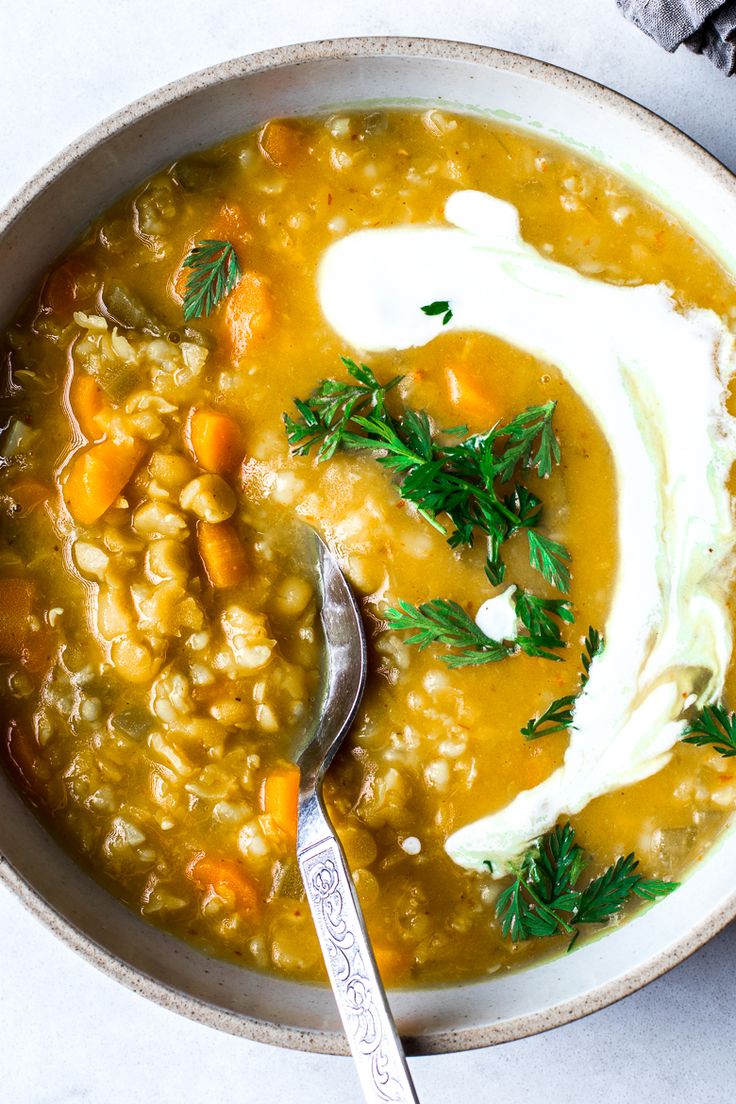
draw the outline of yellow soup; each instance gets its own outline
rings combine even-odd
[[[444,203],[458,188],[483,190],[519,209],[523,238],[541,254],[596,280],[624,286],[667,283],[679,308],[706,307],[728,321],[736,309],[734,284],[686,228],[622,180],[562,147],[472,118],[397,110],[278,122],[177,163],[110,208],[52,271],[3,338],[5,380],[1,452],[0,673],[7,765],[52,829],[116,895],[148,920],[220,956],[303,979],[322,977],[320,954],[295,861],[298,746],[319,704],[322,645],[315,580],[304,553],[303,522],[317,529],[333,547],[363,607],[370,659],[368,686],[357,720],[325,783],[326,804],[346,852],[383,976],[388,983],[449,982],[487,974],[566,946],[576,916],[547,939],[502,930],[497,903],[514,875],[459,866],[444,849],[450,834],[540,783],[561,765],[570,737],[569,722],[531,740],[521,732],[556,699],[579,696],[588,627],[605,632],[619,560],[616,480],[611,450],[599,424],[557,368],[489,334],[446,329],[435,307],[436,339],[421,347],[365,355],[341,341],[320,310],[316,272],[329,244],[361,229],[444,222]],[[544,503],[537,528],[569,553],[570,594],[531,565],[525,526],[508,533],[500,551],[505,579],[488,581],[485,536],[451,546],[452,525],[406,495],[406,485],[377,448],[338,449],[327,459],[290,448],[283,420],[327,378],[354,384],[340,356],[366,363],[382,385],[400,377],[385,398],[394,426],[409,410],[426,412],[433,439],[442,449],[511,422],[529,408],[549,410],[561,457],[547,476],[527,453],[500,491],[502,502],[518,483]],[[633,851],[646,879],[678,880],[709,846],[735,805],[736,769],[716,748],[677,744],[667,762],[643,781],[598,797],[569,819],[587,862],[579,886]],[[453,668],[442,657],[463,652],[439,642],[420,649],[386,611],[438,599],[456,603],[472,623],[481,602],[509,585],[556,605],[552,657],[533,655],[511,638],[505,658]],[[207,242],[226,285],[194,303],[192,248]],[[603,918],[613,924],[640,898],[630,893]]]

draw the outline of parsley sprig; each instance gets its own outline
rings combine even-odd
[[[476,529],[485,534],[488,545],[486,573],[493,586],[503,582],[505,567],[500,554],[502,543],[518,531],[527,533],[530,563],[556,588],[567,594],[570,584],[569,553],[565,547],[539,531],[542,512],[542,501],[517,479],[518,471],[534,471],[545,479],[560,460],[560,450],[552,425],[555,403],[549,402],[525,410],[511,420],[480,433],[454,440],[468,431],[462,426],[436,434],[425,411],[407,408],[396,418],[386,408],[386,394],[396,386],[401,376],[382,386],[368,366],[341,358],[355,383],[324,379],[306,400],[295,400],[299,418],[284,415],[287,437],[296,454],[305,455],[316,447],[318,460],[329,459],[338,450],[374,451],[376,460],[398,477],[401,496],[415,505],[419,513],[445,536],[451,546],[472,545]],[[510,494],[502,495],[501,487],[511,484]]]
[[[562,658],[553,651],[564,646],[559,625],[552,617],[568,622],[573,619],[569,603],[565,600],[548,600],[520,591],[515,597],[516,614],[527,630],[514,641],[499,641],[487,636],[464,609],[456,602],[439,598],[415,606],[401,600],[396,608],[389,608],[384,615],[390,628],[401,631],[409,631],[413,634],[405,639],[407,644],[417,645],[421,651],[433,644],[454,648],[455,652],[441,657],[449,668],[472,666],[499,661],[520,651],[528,655],[558,661]]]
[[[422,312],[428,316],[435,316],[442,315],[442,326],[447,325],[453,317],[453,312],[448,301],[440,301],[438,300],[421,307]]]
[[[721,705],[711,705],[704,708],[697,718],[688,725],[683,734],[683,742],[699,746],[712,746],[722,757],[731,757],[736,755],[736,716]]]
[[[571,936],[568,951],[573,947],[580,933],[580,926],[604,923],[617,914],[633,896],[654,901],[671,893],[679,883],[644,878],[638,871],[639,862],[633,853],[621,858],[582,889],[578,889],[578,881],[588,862],[585,852],[575,841],[575,832],[569,822],[544,834],[524,855],[514,873],[513,879],[498,898],[496,909],[503,935],[516,942],[562,935]]]
[[[298,421],[284,413],[284,422],[289,442],[295,455],[307,455],[313,447],[318,446],[317,457],[319,461],[329,460],[338,449],[349,447],[351,419],[373,412],[379,420],[384,417],[386,396],[402,379],[399,375],[382,386],[368,366],[356,364],[351,358],[339,357],[355,384],[333,379],[323,380],[306,401],[298,399],[293,400],[301,417]]]
[[[580,689],[575,693],[563,696],[552,701],[543,712],[530,719],[521,731],[526,740],[533,740],[571,727],[573,722],[573,712],[574,704],[587,683],[592,660],[603,651],[604,643],[602,635],[595,628],[590,627],[584,642],[584,650],[581,654],[582,670],[579,681]]]
[[[190,270],[186,281],[183,305],[184,318],[188,321],[208,314],[237,286],[242,274],[235,250],[231,242],[212,239],[205,239],[194,246],[183,262],[183,267]]]

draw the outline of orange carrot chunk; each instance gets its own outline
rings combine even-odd
[[[487,382],[481,382],[465,365],[456,364],[446,367],[446,376],[449,398],[461,416],[475,427],[488,428],[500,420],[502,413],[500,404]]]
[[[84,372],[74,376],[70,389],[70,401],[73,412],[81,431],[89,441],[93,441],[102,436],[105,428],[105,423],[112,410],[103,390],[91,376]]]
[[[0,578],[0,658],[21,660],[30,631],[30,621],[36,586],[31,581],[19,578]]]
[[[405,954],[400,950],[388,944],[381,944],[374,941],[373,946],[374,956],[383,982],[392,981],[401,976],[407,970],[407,960]]]
[[[93,446],[74,458],[64,489],[64,499],[74,519],[85,525],[91,525],[101,517],[112,505],[126,486],[145,453],[146,447],[144,442],[131,438],[120,440],[107,440]]]
[[[300,159],[304,151],[304,146],[301,133],[294,127],[284,122],[277,120],[271,120],[265,124],[259,135],[258,141],[261,152],[271,163],[280,167],[287,167]]]
[[[221,895],[232,895],[235,899],[236,907],[245,912],[256,913],[260,911],[260,900],[257,885],[235,861],[203,855],[193,860],[186,869],[186,874],[199,888]]]
[[[210,472],[225,475],[233,471],[239,464],[243,457],[244,452],[241,433],[238,425],[231,417],[215,411],[199,409],[193,412],[189,420],[188,435],[192,454],[201,467]]]
[[[245,549],[233,524],[229,522],[212,523],[200,521],[197,527],[198,550],[207,578],[214,588],[227,588],[237,585],[245,576],[247,569]]]
[[[290,839],[295,840],[297,832],[297,818],[300,775],[299,769],[294,764],[274,769],[264,780],[261,793],[261,801],[263,812],[272,817],[278,826]]]
[[[265,279],[253,271],[245,271],[238,284],[226,299],[224,305],[224,321],[231,353],[236,358],[241,356],[256,342],[265,335],[272,322],[272,298]]]

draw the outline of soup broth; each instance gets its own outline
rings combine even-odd
[[[370,658],[369,684],[353,730],[325,780],[326,804],[347,855],[383,976],[389,984],[452,982],[510,968],[565,946],[564,938],[517,940],[504,935],[495,909],[504,882],[451,861],[444,842],[460,826],[499,809],[560,767],[570,735],[565,727],[534,740],[520,731],[553,700],[579,691],[583,642],[590,625],[604,633],[618,562],[617,489],[608,437],[558,370],[490,335],[442,331],[425,347],[365,355],[341,342],[321,313],[315,273],[329,244],[356,230],[411,224],[443,224],[444,202],[458,188],[484,190],[518,208],[524,238],[544,255],[596,279],[622,285],[665,282],[681,308],[707,307],[730,322],[736,309],[734,284],[688,229],[617,176],[559,145],[478,119],[432,110],[362,112],[277,122],[175,163],[108,210],[50,273],[4,336],[0,583],[0,672],[7,766],[53,830],[111,890],[144,918],[216,955],[304,980],[323,977],[320,954],[295,860],[297,770],[294,753],[319,705],[322,647],[317,590],[301,527],[315,527],[335,551],[363,606]],[[395,417],[408,407],[426,411],[434,428],[461,426],[476,434],[552,400],[561,460],[548,477],[525,471],[524,485],[544,502],[544,531],[570,551],[572,623],[561,623],[562,663],[522,653],[479,666],[448,668],[438,644],[420,650],[386,622],[387,607],[443,597],[470,613],[510,582],[548,599],[563,597],[533,569],[522,530],[504,542],[506,582],[495,589],[485,577],[486,543],[455,547],[402,495],[400,480],[365,451],[338,451],[326,461],[290,450],[282,418],[326,378],[349,381],[342,356],[365,361],[381,383],[401,377],[386,400]],[[571,820],[594,874],[633,851],[648,878],[681,878],[723,828],[736,800],[736,775],[717,750],[678,744],[667,766],[640,783],[596,799]],[[242,275],[208,315],[184,318],[192,248],[203,242],[229,243]]]

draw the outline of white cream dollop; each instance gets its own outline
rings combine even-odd
[[[488,332],[559,368],[587,404],[606,435],[614,457],[618,495],[619,565],[610,613],[604,629],[605,650],[592,664],[589,681],[577,702],[564,764],[536,788],[521,792],[505,807],[453,833],[445,846],[459,864],[480,869],[490,859],[497,875],[561,815],[576,813],[595,797],[639,781],[664,767],[683,728],[682,711],[685,700],[702,705],[720,697],[732,649],[732,626],[726,602],[736,531],[726,480],[736,453],[734,424],[725,407],[726,389],[735,367],[733,338],[714,312],[698,309],[678,311],[666,286],[621,287],[590,279],[541,255],[521,238],[517,211],[510,205],[478,191],[451,194],[444,209],[449,227],[402,227],[360,231],[328,247],[319,270],[319,293],[325,317],[344,339],[362,350],[400,349],[427,343],[443,329],[438,318],[424,316],[421,305],[448,299],[454,315],[446,329]]]
[[[514,641],[518,635],[519,624],[516,612],[514,597],[517,588],[512,584],[503,591],[482,603],[476,614],[475,623],[485,635],[494,640],[501,641]]]

